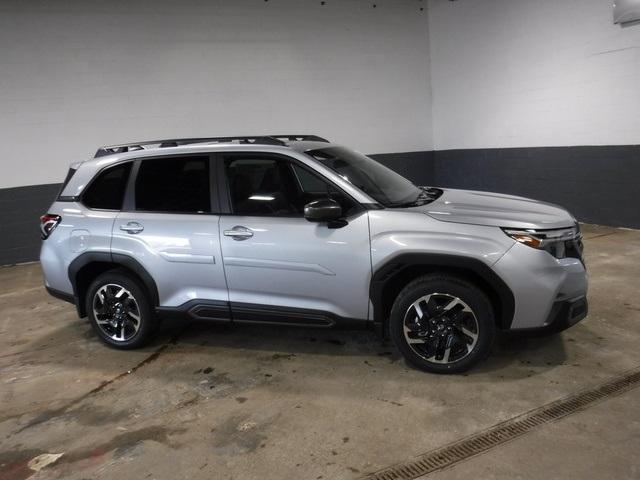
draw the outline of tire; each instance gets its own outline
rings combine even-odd
[[[135,349],[143,346],[152,338],[157,324],[149,297],[146,291],[137,280],[126,274],[116,271],[109,271],[98,276],[89,287],[85,301],[89,319],[94,330],[103,342],[110,346],[120,349]]]
[[[393,305],[390,317],[390,335],[394,343],[409,363],[424,371],[443,374],[464,372],[488,356],[496,333],[496,327],[492,306],[486,295],[471,282],[448,274],[435,274],[420,277],[406,285],[398,295]]]

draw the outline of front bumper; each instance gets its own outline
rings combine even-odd
[[[579,258],[567,258],[557,259],[547,252],[539,250],[517,243],[493,266],[494,270],[513,291],[515,306],[515,312],[509,330],[556,329],[562,330],[574,324],[586,316],[588,282],[586,268]]]
[[[553,333],[558,333],[574,325],[587,316],[588,312],[588,302],[586,296],[574,299],[556,302],[553,306],[545,324],[541,329],[546,332]]]

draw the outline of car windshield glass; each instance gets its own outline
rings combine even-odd
[[[385,207],[399,206],[414,202],[421,193],[421,190],[405,178],[367,156],[344,147],[331,147],[327,148],[308,151],[306,153],[333,170],[345,179],[360,189]]]

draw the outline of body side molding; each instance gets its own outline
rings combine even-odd
[[[267,268],[280,270],[301,271],[316,273],[323,275],[335,276],[335,272],[319,264],[306,263],[286,261],[254,258],[228,257],[224,257],[224,265],[229,266],[245,267],[252,268],[250,267]]]

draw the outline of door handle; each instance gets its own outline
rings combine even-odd
[[[234,240],[239,241],[245,240],[253,236],[253,232],[247,228],[242,226],[235,226],[230,230],[226,230],[223,232],[225,236],[232,237]]]
[[[124,231],[130,234],[136,234],[141,232],[145,229],[144,228],[140,223],[136,222],[128,222],[127,224],[119,226],[120,230]]]

